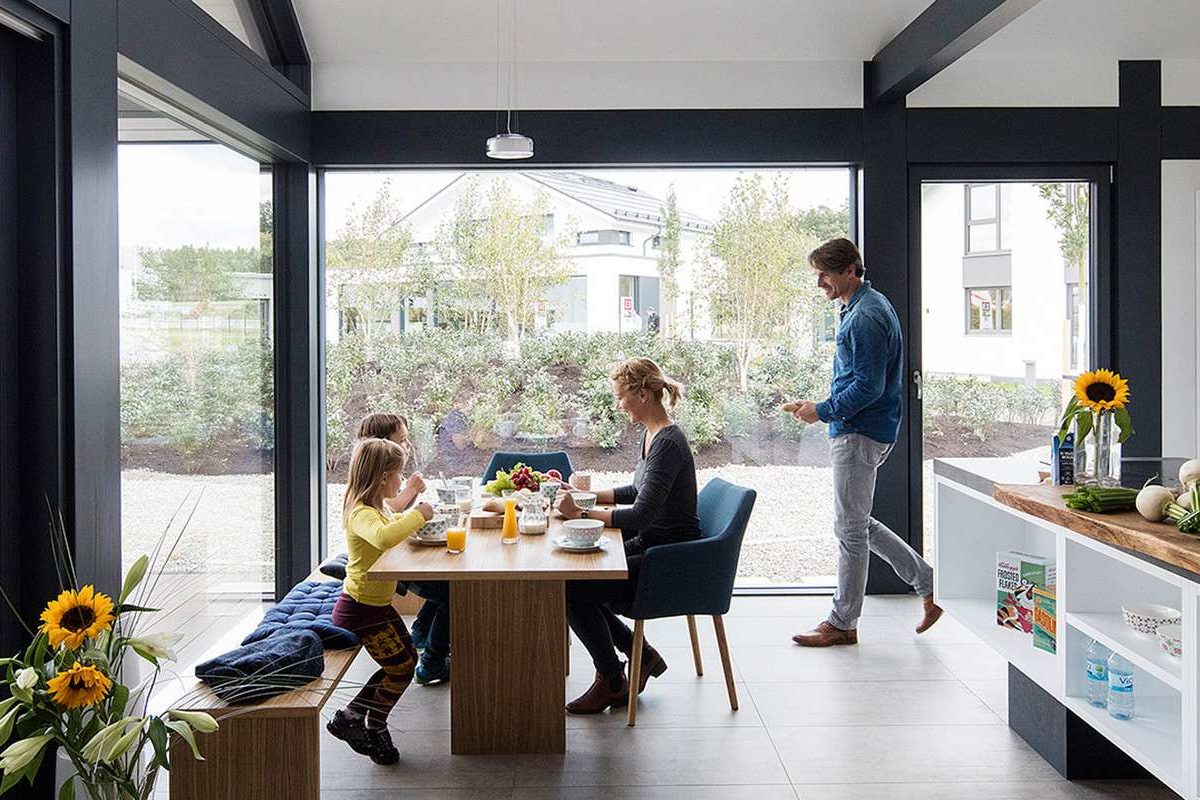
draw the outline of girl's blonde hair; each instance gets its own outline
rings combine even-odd
[[[383,481],[389,474],[403,469],[406,461],[406,453],[401,446],[387,439],[378,439],[371,438],[359,440],[355,445],[350,464],[346,491],[343,506],[343,519],[348,520],[351,511],[360,503],[377,508]]]
[[[647,391],[661,402],[665,391],[669,397],[667,407],[673,409],[682,395],[683,387],[677,382],[667,377],[656,362],[649,358],[635,357],[627,360],[618,366],[612,374],[610,378],[624,389],[630,391]]]

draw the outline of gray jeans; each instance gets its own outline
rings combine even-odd
[[[827,621],[836,627],[845,630],[855,629],[861,613],[867,581],[870,552],[874,552],[886,561],[900,577],[911,585],[920,597],[932,594],[934,570],[909,545],[886,526],[871,516],[877,472],[895,445],[880,443],[860,434],[851,433],[834,437],[830,442],[835,509],[834,531],[839,544],[838,563],[838,585],[833,598],[833,609]]]

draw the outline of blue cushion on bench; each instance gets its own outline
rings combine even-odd
[[[304,581],[296,586],[275,606],[266,612],[260,625],[241,642],[246,645],[277,635],[282,631],[307,630],[315,632],[320,638],[326,648],[339,649],[357,646],[360,642],[355,634],[333,624],[332,617],[333,608],[342,592],[342,581]]]
[[[312,630],[293,630],[279,633],[216,657],[197,666],[195,672],[197,678],[207,683],[220,698],[231,704],[243,704],[254,703],[292,690],[320,677],[324,670],[324,649],[320,637]]]

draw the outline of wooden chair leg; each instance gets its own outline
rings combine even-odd
[[[565,648],[564,657],[565,671],[565,675],[569,677],[570,673],[570,665],[571,661],[570,657],[571,643],[571,631],[570,631],[569,622],[566,627],[566,634],[564,638]]]
[[[694,615],[687,615],[687,620],[694,659],[695,668],[697,676],[703,676],[703,665],[696,623]]]
[[[713,620],[731,708],[734,711],[738,710],[738,703],[725,631],[722,615],[713,615]]]
[[[639,619],[635,622],[631,656],[629,666],[629,696],[627,712],[627,725],[632,728],[636,723],[638,695],[638,686],[640,685],[641,659],[644,639],[643,620]]]

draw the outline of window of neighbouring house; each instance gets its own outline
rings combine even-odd
[[[547,292],[547,307],[546,314],[548,330],[552,332],[583,331],[587,330],[587,277],[583,275],[574,275],[564,284],[552,287]]]
[[[983,287],[966,289],[967,333],[1008,333],[1012,331],[1012,294],[1011,287]]]
[[[1007,237],[1003,227],[1002,193],[1000,184],[966,185],[966,227],[965,238],[967,254],[1001,252],[1007,249]]]
[[[625,230],[606,229],[602,230],[580,231],[576,240],[580,246],[597,245],[630,245],[630,232]]]

